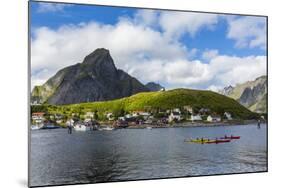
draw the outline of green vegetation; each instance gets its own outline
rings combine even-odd
[[[243,106],[233,99],[227,97],[211,91],[207,91],[184,89],[176,89],[172,90],[163,92],[145,92],[136,94],[132,96],[110,101],[98,102],[85,103],[65,105],[60,105],[58,106],[45,104],[43,109],[47,108],[48,113],[57,113],[65,115],[70,116],[74,113],[80,116],[89,111],[94,112],[99,119],[105,119],[105,112],[112,112],[116,116],[121,116],[128,112],[144,110],[143,111],[153,112],[161,110],[166,110],[174,108],[182,108],[187,105],[188,105],[195,109],[206,108],[210,109],[211,112],[222,116],[224,112],[230,112],[234,118],[239,119],[253,119],[258,117],[257,114],[252,112]]]

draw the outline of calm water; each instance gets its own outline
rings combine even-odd
[[[32,186],[83,183],[89,183],[113,181],[188,176],[233,173],[263,171],[267,171],[267,149],[266,126],[263,124],[259,130],[256,125],[238,126],[178,128],[169,128],[146,130],[148,129],[123,129],[111,131],[75,132],[69,136],[66,129],[46,130],[31,131],[31,160],[30,167],[31,177],[30,181]],[[226,135],[237,135],[241,136],[241,140],[234,140],[230,143],[216,144],[199,144],[185,143],[184,139],[192,137],[220,137]]]

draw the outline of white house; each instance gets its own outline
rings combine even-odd
[[[73,126],[74,124],[74,120],[72,119],[68,120],[66,122],[67,127],[68,126]]]
[[[173,111],[173,113],[172,111],[170,115],[169,116],[169,122],[175,121],[175,120],[179,121],[182,120],[182,117],[180,113],[178,112]]]
[[[126,119],[126,118],[122,116],[123,117],[118,117],[118,120],[125,121]]]
[[[181,113],[180,109],[179,108],[175,108],[171,111]]]
[[[92,119],[90,118],[85,118],[84,121],[86,123],[91,122]]]
[[[232,120],[232,117],[230,113],[229,112],[225,112],[224,115],[228,120]]]
[[[94,113],[92,112],[86,112],[85,117],[88,118],[94,118]]]
[[[132,114],[126,114],[125,117],[127,119],[129,119],[133,117]]]
[[[191,115],[190,119],[192,120],[190,121],[201,121],[202,119],[201,115],[199,114],[195,115]]]
[[[32,120],[36,123],[43,123],[44,119],[45,121],[44,114],[46,113],[40,112],[34,112],[36,113],[32,113]]]
[[[113,113],[107,113],[106,116],[109,121],[111,121],[115,119]]]
[[[149,112],[139,111],[134,111],[132,114],[133,117],[143,116],[147,116],[146,117],[150,116],[150,113]]]
[[[221,121],[221,117],[219,116],[212,116],[210,115],[207,117],[207,121],[210,122],[220,122]]]
[[[56,119],[56,123],[60,124],[61,123],[64,121],[61,119],[57,120]]]
[[[193,108],[189,105],[187,105],[183,107],[185,111],[186,111],[192,114],[193,112]]]
[[[211,112],[210,111],[210,109],[206,108],[201,108],[199,111],[199,113],[204,114]]]

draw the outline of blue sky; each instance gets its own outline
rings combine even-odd
[[[266,69],[266,19],[261,17],[237,16],[170,11],[156,11],[128,8],[100,6],[45,3],[31,2],[32,60],[32,85],[42,84],[51,76],[62,67],[76,63],[97,47],[103,47],[108,48],[113,56],[117,67],[125,70],[143,82],[154,81],[164,85],[168,88],[184,87],[215,90],[227,85],[232,85],[253,79],[265,73]],[[249,75],[238,79],[234,78],[250,69],[254,72]],[[152,72],[143,70],[147,65],[151,65]],[[62,57],[56,58],[58,50]],[[116,46],[115,41],[120,41],[120,46]],[[142,38],[134,44],[135,38]],[[232,77],[225,81],[224,77]],[[150,77],[147,72],[155,75]],[[106,36],[108,40],[100,39]],[[152,41],[159,46],[153,46]],[[83,44],[80,40],[85,40]],[[158,50],[154,48],[163,48]]]

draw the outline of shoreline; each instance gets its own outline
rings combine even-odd
[[[179,128],[198,127],[213,127],[226,126],[245,125],[252,125],[256,124],[257,126],[257,121],[255,120],[244,120],[242,121],[224,122],[215,122],[211,123],[207,122],[184,122],[171,124],[159,125],[150,124],[136,125],[130,125],[124,129],[137,129],[153,128]],[[267,123],[268,122],[264,121],[260,123],[263,124],[267,125]],[[108,126],[111,124],[101,124],[101,126]],[[122,129],[124,128],[115,128],[118,129]]]

